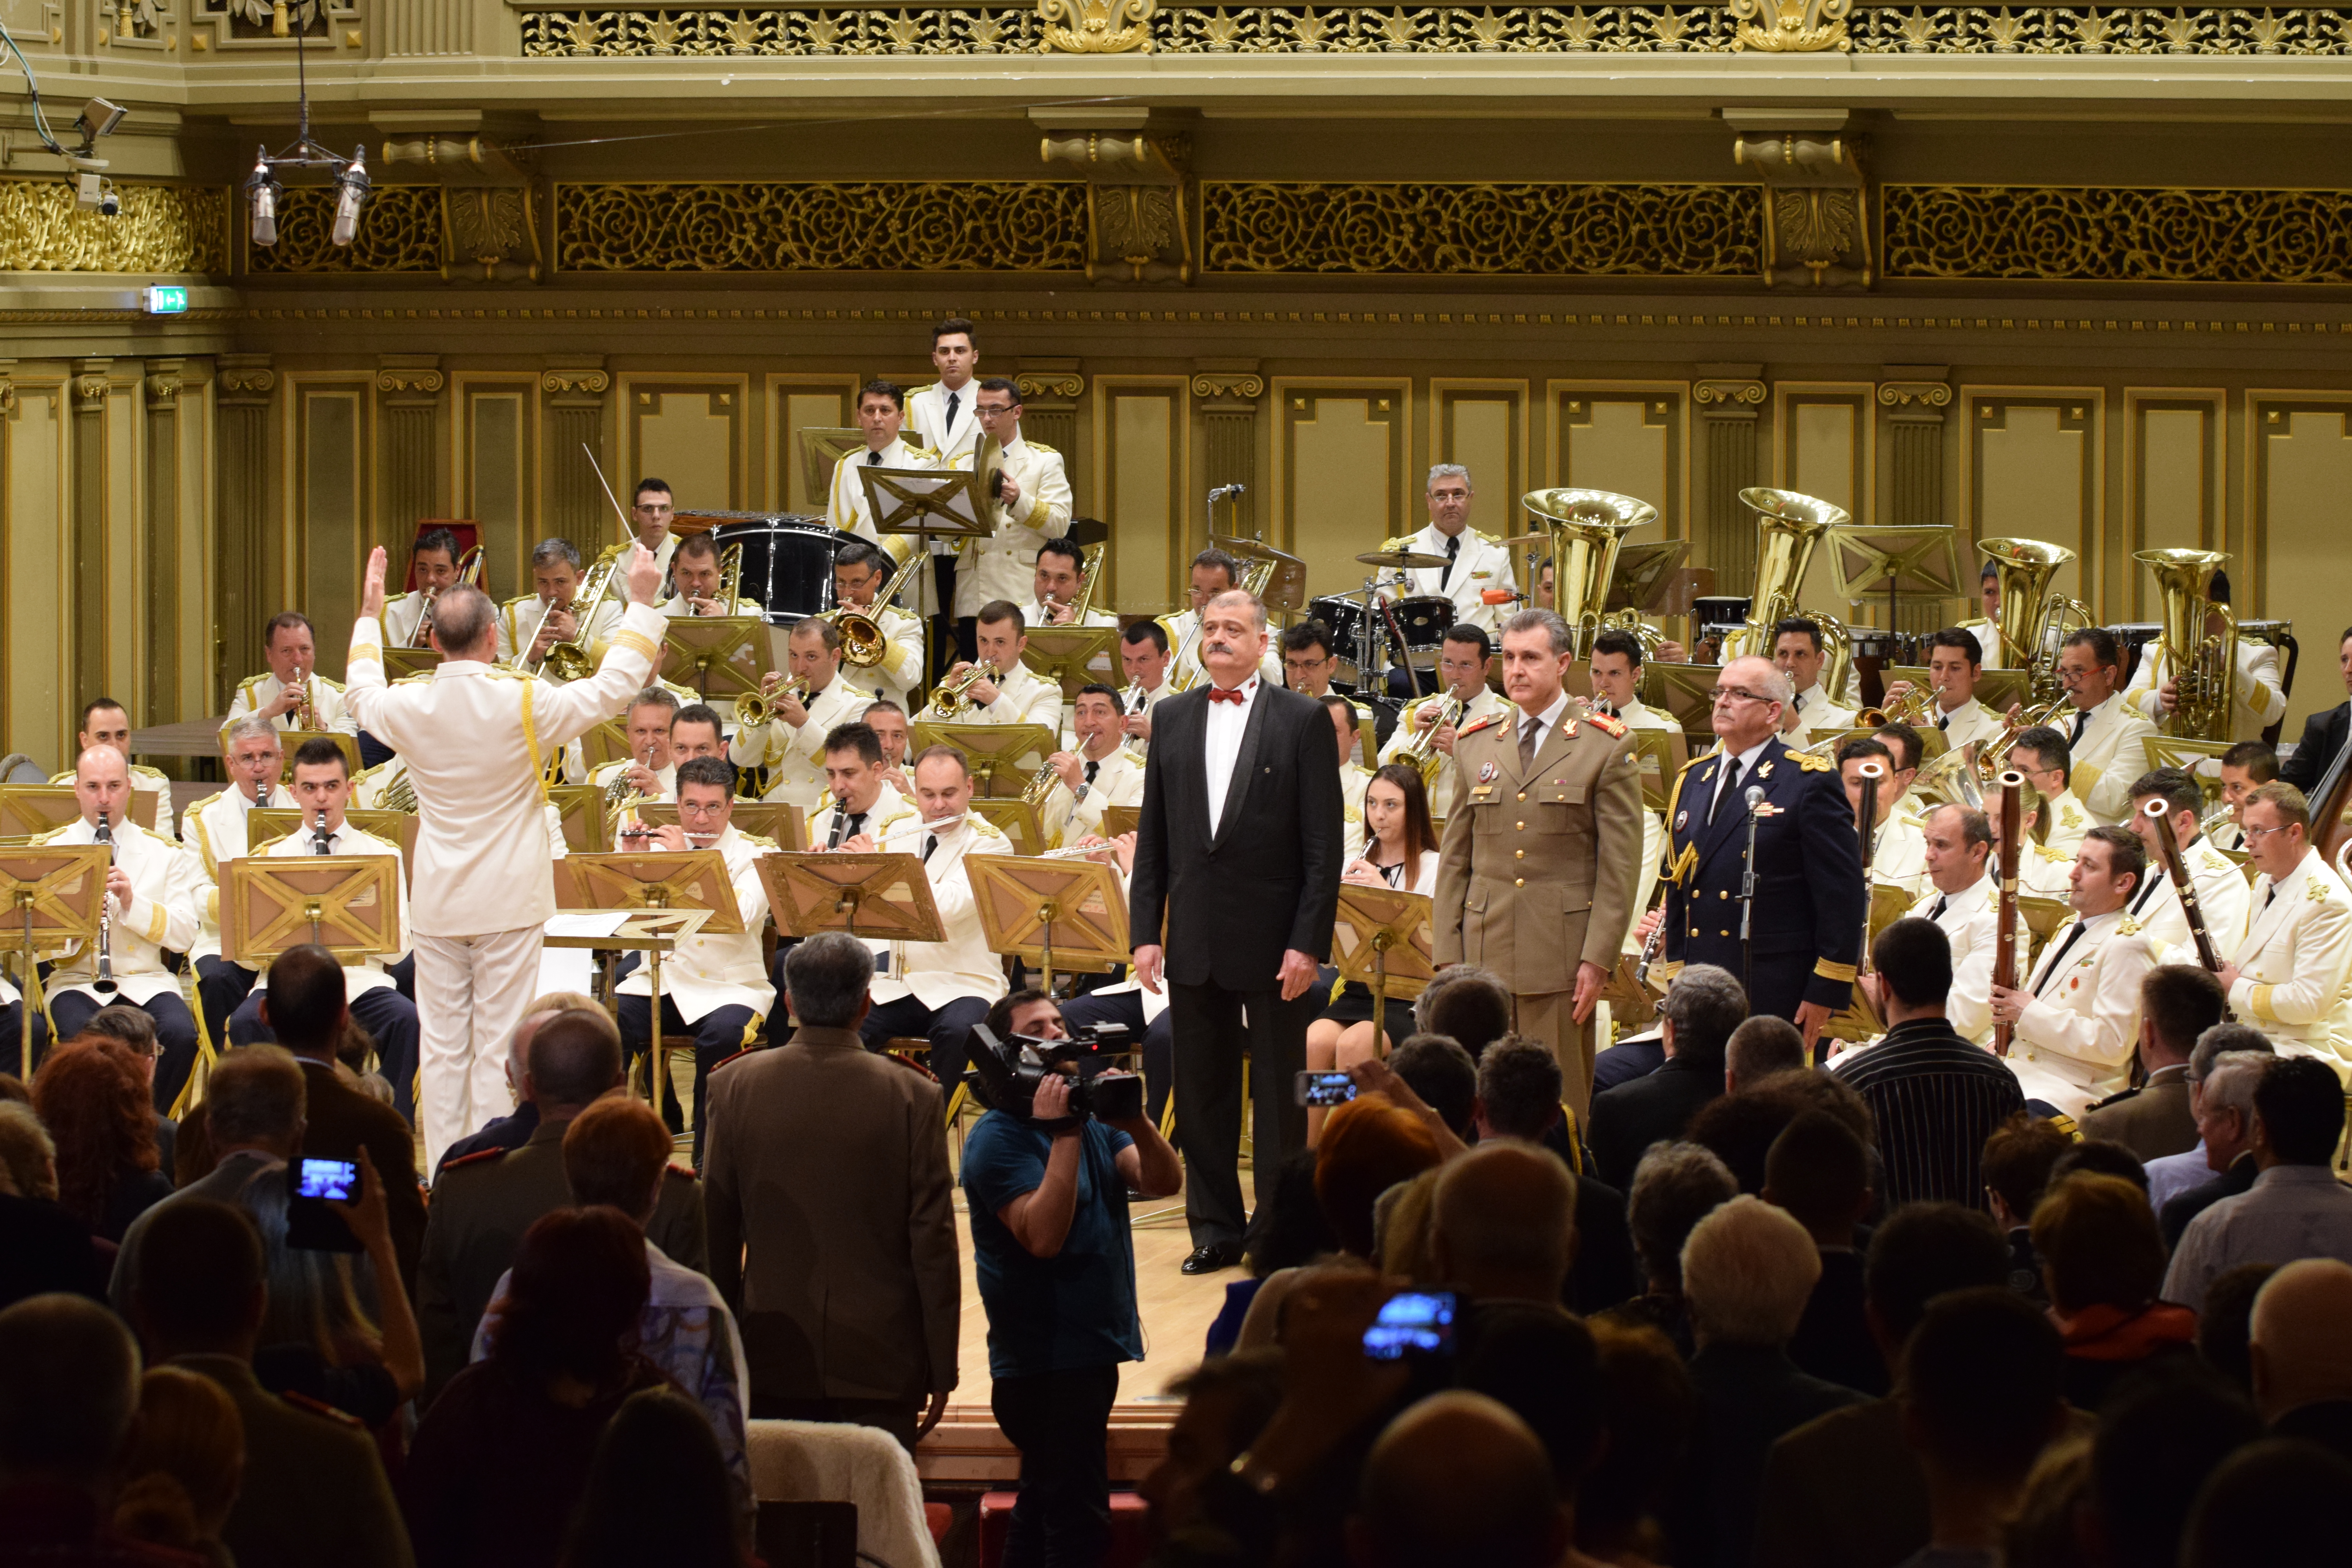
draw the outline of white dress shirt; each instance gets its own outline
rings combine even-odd
[[[880,541],[857,469],[866,467],[905,469],[929,469],[945,466],[935,453],[900,438],[876,452],[862,450],[845,454],[835,463],[829,492],[827,518],[835,529],[853,533],[873,543]]]
[[[1398,591],[1409,596],[1436,596],[1450,599],[1454,606],[1454,625],[1476,625],[1494,636],[1503,616],[1517,607],[1512,604],[1487,604],[1483,595],[1488,590],[1512,590],[1516,585],[1510,553],[1497,539],[1465,525],[1457,536],[1450,566],[1402,569],[1395,574],[1404,579]],[[1449,538],[1433,521],[1404,540],[1407,550],[1444,556],[1449,553]]]
[[[1260,679],[1253,675],[1237,689],[1241,695],[1240,703],[1209,700],[1203,736],[1203,764],[1208,791],[1210,832],[1213,836],[1222,819],[1245,728],[1260,688]]]

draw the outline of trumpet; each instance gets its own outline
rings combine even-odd
[[[464,552],[457,563],[457,585],[472,586],[478,584],[483,566],[483,547],[478,544]],[[419,648],[430,647],[429,637],[440,592],[435,591],[427,595],[425,605],[410,646]]]
[[[929,705],[919,717],[934,721],[950,721],[967,709],[975,707],[969,695],[971,689],[984,680],[992,682],[1003,679],[990,661],[980,660],[938,684],[931,692]]]
[[[295,728],[306,731],[318,730],[314,675],[307,671],[298,671],[297,683],[301,697],[294,711]]]
[[[625,766],[615,774],[605,794],[604,802],[608,811],[619,809],[635,799],[643,798],[635,790]],[[643,758],[637,760],[650,771],[654,745],[648,742]]]
[[[770,684],[778,678],[772,675],[763,679],[758,691],[736,699],[736,714],[739,726],[759,726],[769,721],[782,698],[788,696],[805,706],[811,695],[807,680],[796,677],[777,685]]]
[[[1023,799],[1030,805],[1041,805],[1046,799],[1058,778],[1053,756],[1049,756],[1037,769],[1025,787]]]
[[[111,995],[120,989],[112,973],[110,948],[112,893],[102,891],[100,902],[100,915],[96,977],[91,988],[104,995]],[[107,846],[110,869],[115,863],[115,842],[107,814],[101,810],[94,828],[94,842]]]
[[[1877,729],[1894,723],[1915,724],[1926,717],[1936,695],[1932,688],[1923,683],[1892,704],[1882,708],[1864,708],[1857,713],[1853,727]]]
[[[1415,728],[1397,751],[1396,759],[1416,767],[1423,773],[1425,785],[1431,783],[1445,758],[1434,749],[1434,736],[1440,729],[1458,726],[1466,710],[1466,702],[1460,697],[1449,694],[1443,699],[1433,720]],[[1412,710],[1417,719],[1429,705],[1423,703]]]

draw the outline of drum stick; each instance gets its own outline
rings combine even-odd
[[[624,525],[625,533],[634,536],[635,529],[627,512],[621,507],[593,453],[583,440],[581,447],[620,520]]]

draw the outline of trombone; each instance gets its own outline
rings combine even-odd
[[[575,628],[573,638],[552,643],[540,658],[526,665],[526,673],[534,677],[546,673],[565,683],[592,676],[595,667],[588,647],[592,626],[619,574],[620,561],[635,542],[634,538],[604,550],[592,564],[570,603],[585,607],[574,610]],[[558,606],[551,605],[542,615],[542,623]]]
[[[478,544],[464,552],[457,563],[457,586],[477,586],[482,571],[484,553],[483,546]],[[439,594],[436,590],[428,595],[410,646],[418,648],[430,647],[429,639]]]
[[[888,640],[881,623],[882,614],[908,584],[922,563],[932,557],[907,542],[907,553],[889,580],[883,586],[866,610],[839,605],[820,614],[816,618],[832,620],[839,636],[845,665],[866,669],[880,664],[887,655]],[[881,545],[887,554],[892,543],[902,542],[901,536],[893,536]]]

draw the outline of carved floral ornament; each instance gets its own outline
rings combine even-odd
[[[445,384],[445,376],[439,370],[428,368],[388,368],[379,371],[376,379],[378,392],[393,395],[430,395],[439,393]]]
[[[1880,405],[1889,407],[1903,407],[1916,405],[1924,409],[1941,408],[1951,404],[1953,395],[1949,384],[1940,382],[1925,381],[1921,382],[1891,382],[1879,384],[1876,395]]]
[[[226,395],[266,396],[274,390],[277,379],[274,370],[265,367],[223,367],[215,381],[220,393]]]
[[[1016,374],[1013,379],[1017,390],[1024,398],[1076,398],[1083,395],[1085,384],[1084,377],[1074,372],[1026,372]]]
[[[1196,373],[1192,381],[1191,389],[1193,396],[1254,400],[1263,395],[1265,389],[1263,376],[1254,372],[1212,372]]]
[[[1759,380],[1734,379],[1717,379],[1698,381],[1694,389],[1694,401],[1700,405],[1723,405],[1753,406],[1762,405],[1767,395],[1766,385]]]

